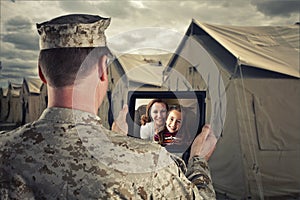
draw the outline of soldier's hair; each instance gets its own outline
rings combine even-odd
[[[61,87],[73,85],[80,68],[80,75],[86,75],[89,70],[98,62],[100,57],[104,55],[108,55],[110,53],[107,47],[87,47],[81,48],[73,47],[71,48],[57,48],[42,50],[40,52],[38,61],[42,71],[46,79],[48,84],[53,87]]]

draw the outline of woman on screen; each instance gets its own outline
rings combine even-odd
[[[164,101],[160,99],[152,99],[148,104],[146,108],[146,114],[141,116],[141,120],[140,137],[143,139],[153,141],[154,135],[156,134],[163,129],[166,121],[167,114],[168,108],[168,104]]]

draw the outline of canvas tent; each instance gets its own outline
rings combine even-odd
[[[225,26],[208,24],[193,20],[175,54],[169,64],[171,68],[182,74],[186,79],[177,81],[170,70],[166,70],[165,75],[169,90],[206,90],[208,94],[208,111],[207,122],[215,124],[216,116],[224,116],[224,121],[218,120],[219,124],[224,124],[216,150],[210,162],[214,186],[220,196],[236,199],[290,198],[300,198],[300,192],[300,109],[299,105],[300,99],[300,92],[299,25],[250,27]],[[215,64],[218,74],[212,74],[211,67],[206,63]],[[225,104],[219,103],[222,101],[212,101],[216,99],[226,99]],[[189,88],[184,83],[185,81],[189,83]]]
[[[40,115],[42,110],[45,108],[41,100],[40,95],[41,89],[43,82],[38,78],[24,78],[21,93],[23,105],[23,123],[28,123],[33,121],[37,119]]]
[[[112,65],[109,69],[111,78],[110,81],[110,90],[113,90],[118,85],[120,81],[126,81],[125,85],[127,88],[144,87],[150,86],[151,87],[161,87],[162,83],[162,72],[169,61],[172,55],[173,54],[167,53],[162,54],[151,55],[131,54],[122,54],[117,56]]]
[[[104,122],[110,121],[110,124],[103,124],[107,127],[110,127],[114,117],[118,116],[119,111],[122,109],[123,105],[127,103],[127,97],[128,91],[140,89],[141,90],[160,90],[162,83],[162,73],[165,67],[173,54],[165,53],[153,55],[131,54],[116,54],[116,58],[113,62],[109,67],[109,86],[107,98],[100,107],[100,111],[99,116],[103,119],[103,123]],[[107,115],[108,111],[111,114]],[[108,109],[111,108],[111,111]],[[111,106],[109,102],[111,102]]]
[[[8,116],[6,120],[6,122],[18,124],[21,124],[22,122],[22,100],[20,94],[21,94],[22,84],[9,82],[8,90],[8,94],[7,95],[9,100],[8,112]]]
[[[0,116],[0,121],[2,122],[6,121],[8,114],[8,105],[9,103],[7,95],[8,91],[8,88],[0,88],[0,110],[1,108],[0,113],[1,113]]]

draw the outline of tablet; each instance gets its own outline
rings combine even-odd
[[[181,155],[189,150],[192,143],[195,137],[200,133],[203,126],[205,122],[205,118],[206,104],[205,105],[206,91],[128,91],[128,108],[129,110],[127,118],[128,128],[128,136],[140,138],[141,118],[146,112],[146,108],[148,103],[154,99],[161,99],[167,103],[170,109],[173,106],[180,106],[182,111],[182,126],[178,132],[182,136],[186,139],[184,145],[180,144],[168,145],[167,144],[166,149],[172,153],[181,154]]]

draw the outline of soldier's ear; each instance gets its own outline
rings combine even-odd
[[[40,65],[38,65],[38,73],[40,78],[44,84],[47,84],[47,82],[43,73],[41,69]]]
[[[107,61],[107,56],[102,56],[99,58],[98,67],[98,76],[101,81],[107,81],[108,79],[107,68],[106,59]]]

